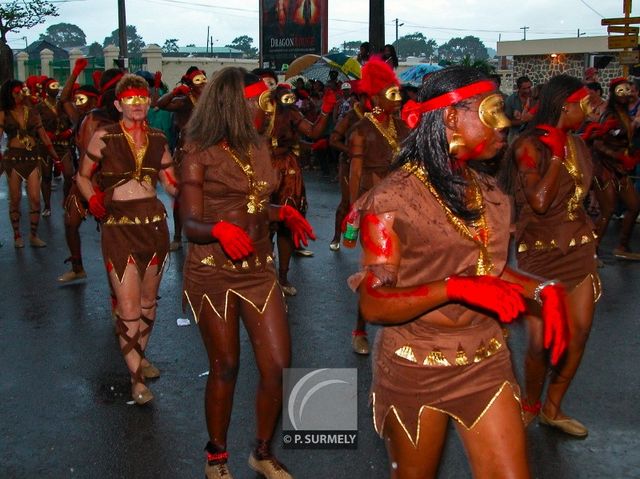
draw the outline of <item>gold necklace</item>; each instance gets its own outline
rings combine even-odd
[[[256,214],[264,211],[266,207],[267,199],[260,199],[260,195],[265,191],[268,185],[267,181],[257,181],[255,178],[255,173],[251,164],[252,152],[250,147],[248,154],[248,161],[245,165],[225,141],[220,146],[226,151],[240,168],[247,178],[249,185],[249,190],[247,196],[247,212],[250,214]]]
[[[133,178],[140,182],[142,178],[142,169],[143,162],[148,146],[148,136],[145,128],[144,133],[144,144],[138,148],[133,137],[127,130],[123,120],[118,123],[120,123],[121,129],[126,139],[133,156],[135,164],[135,171]],[[152,183],[151,182],[149,177],[148,183]]]
[[[576,212],[581,206],[585,193],[582,182],[583,176],[577,161],[577,154],[574,140],[570,135],[567,139],[567,152],[563,163],[568,173],[574,181],[574,191],[572,196],[567,203],[567,217],[571,222],[577,218]]]
[[[27,106],[23,106],[23,111],[22,120],[20,121],[14,111],[11,111],[11,113],[19,127],[19,129],[16,134],[16,138],[24,147],[27,151],[31,151],[36,145],[35,139],[29,135],[27,130],[29,118],[29,109]]]
[[[393,151],[394,155],[398,153],[400,149],[399,145],[397,141],[397,133],[394,122],[393,117],[389,116],[389,124],[387,128],[383,127],[382,123],[376,119],[374,115],[370,112],[363,114],[375,127],[386,140]]]
[[[488,248],[489,238],[489,229],[485,213],[485,208],[483,196],[477,180],[472,172],[470,172],[471,180],[474,190],[473,192],[472,207],[480,210],[480,218],[472,223],[475,230],[474,233],[466,223],[452,212],[450,208],[446,205],[435,188],[430,182],[426,171],[421,167],[413,163],[405,163],[402,168],[415,176],[426,186],[444,212],[447,220],[462,237],[475,243],[479,249],[479,256],[476,265],[476,275],[486,275],[491,273],[493,266]]]

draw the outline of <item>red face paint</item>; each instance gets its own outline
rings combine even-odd
[[[429,290],[427,286],[422,286],[399,292],[392,292],[386,293],[375,287],[376,278],[371,274],[367,276],[366,285],[366,290],[369,295],[375,298],[382,299],[396,299],[419,298],[428,296]]]
[[[362,236],[362,241],[363,247],[377,256],[390,257],[392,253],[392,244],[390,235],[382,221],[374,214],[368,213],[363,217]]]

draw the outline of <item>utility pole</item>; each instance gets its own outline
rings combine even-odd
[[[209,51],[210,33],[210,28],[208,25],[207,30],[206,48],[206,53],[208,56]]]
[[[523,30],[523,40],[526,40],[526,31],[531,27],[525,26],[519,28]]]
[[[118,26],[119,48],[119,55],[118,62],[120,68],[127,69],[129,65],[128,64],[127,42],[126,19],[126,13],[125,0],[118,0]],[[105,66],[106,69],[110,68],[110,66]]]
[[[580,37],[585,35],[587,33],[583,32],[581,34],[579,27],[577,30],[577,38],[581,38]]]
[[[404,23],[399,23],[399,19],[397,18],[394,20],[395,24],[395,36],[396,50],[396,54],[399,58],[400,54],[398,41],[399,37],[398,32],[399,31],[399,27],[404,25]]]
[[[373,54],[384,46],[385,42],[384,8],[384,0],[370,0],[369,17],[369,41],[371,44]]]

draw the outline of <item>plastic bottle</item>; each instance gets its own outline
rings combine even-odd
[[[359,231],[359,225],[347,222],[345,230],[343,234],[343,243],[344,247],[352,249],[356,247]]]

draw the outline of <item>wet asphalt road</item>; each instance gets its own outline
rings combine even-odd
[[[188,316],[182,312],[180,296],[183,251],[171,255],[161,287],[158,319],[147,355],[162,371],[162,377],[150,384],[156,398],[151,406],[140,408],[129,404],[129,377],[117,347],[110,318],[107,284],[100,257],[99,236],[92,220],[82,226],[83,249],[88,280],[59,287],[55,279],[67,269],[61,207],[61,184],[54,192],[54,216],[41,221],[40,235],[50,245],[43,249],[13,249],[7,210],[6,180],[0,180],[0,282],[0,478],[203,478],[204,459],[202,449],[207,440],[203,410],[203,395],[207,362],[196,326],[177,327],[176,318]],[[640,424],[638,359],[640,346],[638,300],[640,289],[640,264],[618,261],[605,253],[606,267],[601,271],[605,294],[598,307],[590,341],[582,365],[565,402],[565,410],[585,423],[591,431],[586,440],[574,440],[535,423],[528,431],[530,460],[534,478],[640,478]],[[357,450],[280,450],[279,443],[275,450],[297,479],[388,478],[385,447],[373,430],[368,402],[369,359],[351,353],[350,338],[357,301],[346,285],[346,277],[358,268],[358,251],[331,252],[327,247],[333,233],[333,212],[338,201],[337,184],[313,171],[306,178],[310,205],[309,217],[318,235],[313,258],[295,258],[289,275],[300,294],[288,301],[292,334],[294,367],[351,367],[359,369],[359,446]],[[231,472],[239,479],[256,478],[246,464],[254,431],[253,400],[257,375],[248,338],[243,331],[241,365],[228,441]],[[451,426],[438,478],[470,478],[465,456],[455,432]],[[519,375],[522,368],[524,333],[522,325],[514,325],[510,342]],[[614,222],[604,244],[606,252],[613,248],[618,225]],[[27,230],[27,206],[23,203],[23,231]],[[635,232],[634,246],[640,251],[639,231]]]

